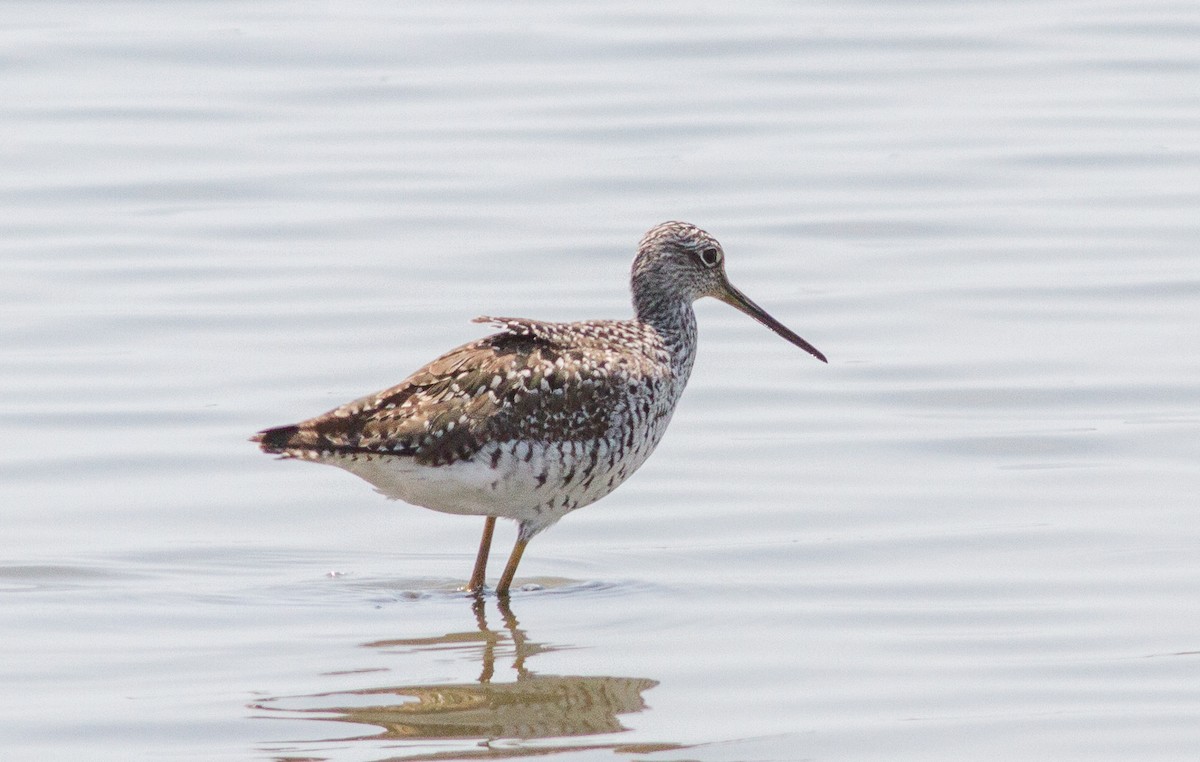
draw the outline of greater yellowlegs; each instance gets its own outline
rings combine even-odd
[[[500,331],[446,353],[396,385],[297,424],[262,430],[253,439],[268,453],[337,466],[366,480],[385,496],[446,513],[487,516],[468,591],[482,591],[496,516],[518,521],[518,537],[495,592],[506,597],[523,553],[530,539],[572,511],[605,497],[637,470],[659,443],[690,374],[696,354],[697,332],[693,301],[712,296],[742,311],[823,362],[824,354],[765,312],[727,280],[722,247],[711,235],[691,224],[672,221],[654,227],[642,238],[631,270],[634,319],[556,323],[514,318],[477,317]]]

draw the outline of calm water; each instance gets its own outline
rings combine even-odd
[[[6,3],[0,13],[0,644],[0,750],[6,759],[465,759],[543,755],[572,760],[1195,759],[1200,730],[1200,17],[1194,2],[762,3],[746,5],[542,3],[364,3]],[[442,350],[481,335],[478,313],[561,319],[628,315],[627,272],[636,240],[647,227],[673,217],[697,222],[725,242],[732,280],[831,357],[826,367],[720,303],[699,304],[702,350],[691,385],[660,450],[628,485],[533,542],[509,609],[455,592],[469,572],[481,522],[389,503],[345,472],[266,458],[244,440],[256,429],[300,419],[396,381]],[[502,557],[514,533],[503,525],[495,550]]]

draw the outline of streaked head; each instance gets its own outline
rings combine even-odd
[[[669,309],[671,303],[690,303],[700,298],[711,297],[721,300],[748,315],[823,362],[828,361],[821,352],[770,315],[729,282],[725,272],[725,256],[720,243],[707,232],[687,222],[669,221],[652,228],[641,240],[632,270],[632,284],[635,308],[641,318],[657,309]]]

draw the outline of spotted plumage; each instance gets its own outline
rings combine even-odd
[[[439,511],[489,517],[469,590],[481,589],[495,516],[517,520],[519,539],[496,592],[506,595],[525,545],[532,537],[571,511],[602,498],[626,480],[647,459],[660,440],[689,377],[696,354],[696,324],[691,302],[708,295],[730,303],[824,361],[819,352],[765,313],[726,280],[722,248],[709,234],[687,223],[668,222],[649,231],[640,244],[631,277],[635,315],[631,320],[554,323],[514,318],[477,318],[501,329],[496,333],[448,352],[389,389],[355,400],[302,423],[265,430],[254,438],[265,452],[338,466],[365,479],[385,495]]]

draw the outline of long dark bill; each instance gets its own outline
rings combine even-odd
[[[828,362],[824,354],[770,315],[734,286],[726,282],[726,291],[715,295],[720,300],[750,316],[788,341],[803,349],[822,362]]]

